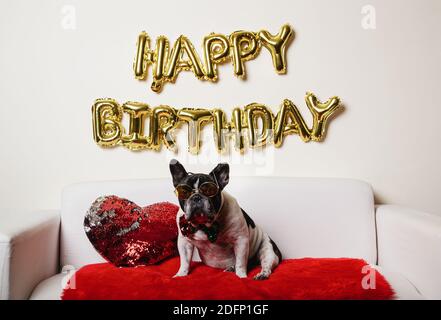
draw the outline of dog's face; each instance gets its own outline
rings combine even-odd
[[[177,193],[181,209],[185,212],[185,218],[194,225],[204,224],[208,226],[217,219],[222,203],[222,197],[221,193],[224,188],[229,182],[229,165],[224,163],[219,164],[208,174],[197,173],[199,174],[188,173],[182,165],[176,160],[171,160],[170,165],[170,169],[173,180],[173,184]]]

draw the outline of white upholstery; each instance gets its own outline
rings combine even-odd
[[[254,220],[264,228],[278,245],[285,258],[310,257],[351,257],[362,258],[371,263],[376,263],[376,255],[374,205],[372,190],[368,184],[359,181],[346,179],[233,177],[226,189],[231,194],[238,199],[241,206]],[[127,198],[141,205],[162,201],[177,202],[173,190],[171,179],[85,183],[73,185],[64,190],[62,198],[61,251],[61,265],[71,265],[78,268],[84,265],[103,261],[89,242],[83,230],[84,215],[92,202],[100,195],[114,194]]]
[[[59,260],[59,229],[60,215],[59,211],[51,211],[30,212],[12,211],[2,212],[1,220],[0,239],[0,299],[27,299],[36,285],[44,279],[51,276],[57,272]]]
[[[418,290],[408,279],[398,272],[389,270],[376,265],[372,265],[372,267],[379,271],[384,277],[388,282],[394,291],[395,295],[394,298],[398,300],[421,300],[425,299]],[[57,292],[55,293],[59,296],[61,293]]]
[[[48,278],[41,282],[34,290],[31,295],[29,299],[32,300],[61,300],[61,296],[63,289],[63,284],[65,284],[65,274],[61,273],[60,273]]]
[[[441,217],[398,206],[388,205],[382,205],[377,208],[376,213],[378,236],[378,264],[387,269],[400,272],[416,286],[423,296],[433,299],[441,299]]]

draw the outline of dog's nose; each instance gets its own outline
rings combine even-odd
[[[200,194],[196,193],[195,195],[194,193],[192,200],[197,203],[201,202],[202,200],[202,198]]]

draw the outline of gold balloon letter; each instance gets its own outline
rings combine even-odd
[[[229,50],[230,48],[228,40],[224,35],[218,34],[211,34],[204,38],[204,54],[206,69],[206,78],[211,81],[217,81],[217,64],[223,63],[229,56]]]
[[[331,115],[335,113],[340,106],[340,99],[337,97],[333,97],[323,104],[319,102],[315,95],[311,93],[307,93],[305,100],[308,107],[311,112],[313,119],[313,124],[311,130],[307,125],[298,108],[290,100],[285,99],[281,108],[276,117],[274,135],[274,143],[275,147],[279,147],[282,145],[284,136],[291,134],[299,134],[302,140],[305,142],[312,140],[318,142],[322,140],[326,131],[327,121]]]
[[[223,110],[219,109],[214,109],[213,111],[212,109],[213,125],[213,134],[217,151],[222,153],[225,152],[226,148],[226,143],[227,137],[230,131],[230,125],[226,122],[226,118],[224,113]]]
[[[282,145],[284,136],[291,134],[299,134],[301,138],[304,142],[310,141],[310,131],[306,123],[297,107],[289,100],[285,99],[279,112],[276,117],[274,135],[274,146],[279,147]]]
[[[252,148],[266,145],[267,142],[271,137],[273,126],[274,121],[274,117],[271,111],[269,111],[267,107],[260,104],[254,103],[246,106],[245,111],[248,127],[249,143]],[[259,116],[262,121],[262,127],[260,133],[258,127],[258,120]]]
[[[182,70],[192,70],[198,79],[204,78],[204,74],[201,63],[197,54],[191,42],[184,36],[180,36],[177,41],[176,41],[169,60],[166,74],[165,74],[169,81],[174,82],[178,74]],[[184,52],[185,52],[190,60],[181,60]]]
[[[340,99],[337,97],[333,97],[324,103],[320,102],[313,93],[307,93],[305,100],[308,107],[313,115],[313,128],[311,131],[311,137],[313,141],[321,141],[325,134],[326,130],[327,122],[330,116],[336,112],[340,105]]]
[[[198,154],[200,149],[200,131],[203,124],[212,119],[212,116],[210,111],[206,109],[201,109],[185,108],[178,111],[178,115],[179,119],[184,121],[188,123],[188,149],[190,153],[194,154]]]
[[[260,42],[258,42],[255,34],[251,32],[245,31],[236,31],[230,35],[230,40],[232,48],[233,63],[234,67],[234,71],[235,75],[241,78],[245,77],[245,69],[244,62],[252,59],[259,53],[260,47]]]
[[[177,114],[176,110],[168,106],[158,106],[153,109],[151,118],[150,127],[151,147],[155,150],[159,150],[161,145],[161,140],[169,150],[175,150],[176,147],[174,139],[172,135],[172,130],[175,129],[178,123],[177,118]]]
[[[151,88],[154,92],[158,92],[162,90],[163,82],[166,81],[165,74],[165,68],[166,62],[168,58],[169,52],[169,43],[166,37],[161,36],[157,38],[156,44],[155,59],[153,70],[153,80]]]
[[[274,67],[279,74],[286,73],[286,48],[293,34],[293,31],[290,26],[286,24],[283,26],[278,34],[273,36],[267,31],[263,30],[259,32],[259,36],[262,41],[262,45],[268,49],[271,54]]]
[[[106,147],[116,146],[120,141],[123,129],[121,125],[122,113],[122,109],[116,101],[112,99],[97,99],[92,107],[93,127],[93,131],[94,139],[98,145]]]
[[[141,80],[147,78],[148,65],[153,63],[153,56],[150,50],[150,39],[146,32],[142,32],[138,37],[137,47],[137,51],[134,62],[133,67],[136,79],[140,79]]]
[[[223,153],[228,150],[227,148],[227,144],[229,137],[234,136],[234,141],[235,149],[243,154],[245,147],[245,139],[243,129],[247,127],[244,118],[244,112],[239,108],[235,108],[232,113],[232,118],[231,122],[226,122],[226,117],[223,111],[219,109],[215,109],[212,111],[213,119],[213,128],[214,138],[216,146],[218,152]]]
[[[129,114],[129,129],[128,134],[121,137],[121,141],[124,146],[131,150],[137,150],[149,148],[150,143],[147,137],[144,136],[144,125],[145,119],[150,113],[150,107],[146,104],[135,102],[127,102],[122,106],[124,113]]]

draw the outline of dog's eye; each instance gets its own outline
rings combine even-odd
[[[205,195],[205,196],[212,197],[216,195],[218,191],[218,186],[214,183],[210,182],[206,182],[201,185],[199,189],[201,193]]]
[[[191,195],[192,191],[190,187],[183,185],[181,186],[177,186],[176,189],[176,193],[179,199],[183,200],[187,200]]]

